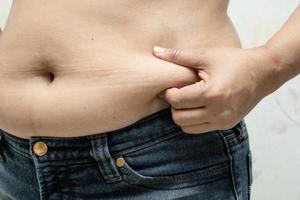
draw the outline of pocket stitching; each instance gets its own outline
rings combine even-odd
[[[146,176],[141,174],[129,166],[129,165],[124,158],[125,161],[124,166],[119,168],[126,183],[135,185],[139,185],[147,188],[158,189],[177,189],[187,187],[191,187],[191,185],[197,185],[204,184],[211,181],[210,179],[219,179],[225,176],[226,169],[229,169],[230,167],[228,162],[224,162],[216,165],[191,171],[178,174],[161,176]],[[179,179],[178,185],[180,185],[175,187],[165,186],[171,184],[175,181],[178,181]],[[158,183],[163,185],[160,187],[150,186],[151,183]],[[189,185],[187,186],[181,186],[183,185]],[[192,181],[193,183],[188,184]]]
[[[169,134],[167,134],[163,135],[154,139],[155,140],[150,140],[128,149],[119,151],[118,153],[121,153],[123,155],[129,155],[129,154],[137,152],[148,148],[170,139],[174,138],[174,137],[182,135],[183,133],[180,129],[176,131],[175,132],[176,128],[173,133],[171,130]]]

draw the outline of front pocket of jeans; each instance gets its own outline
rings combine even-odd
[[[162,176],[150,176],[144,175],[140,173],[135,170],[128,164],[124,158],[123,158],[125,162],[123,167],[118,167],[121,173],[124,181],[129,184],[141,186],[148,188],[155,189],[177,189],[195,186],[205,184],[209,182],[217,181],[218,180],[230,176],[229,170],[229,166],[228,162],[221,163],[216,165],[204,168],[182,173]]]
[[[216,131],[204,134],[186,134],[184,133],[170,139],[161,142],[143,149],[141,149],[128,153],[121,153],[113,157],[123,157],[125,163],[123,167],[119,167],[120,171],[123,176],[124,181],[130,184],[140,185],[148,188],[165,189],[174,189],[188,187],[195,185],[201,184],[221,178],[225,176],[230,176],[228,166],[229,160],[223,142],[223,137]]]

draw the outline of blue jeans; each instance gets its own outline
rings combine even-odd
[[[6,200],[10,199],[17,200],[67,200],[72,199],[93,200],[162,200],[173,199],[196,200],[248,200],[250,196],[250,186],[252,181],[251,164],[251,154],[246,126],[243,120],[232,129],[212,131],[204,134],[187,134],[173,121],[170,108],[169,107],[144,118],[128,126],[112,131],[99,134],[77,137],[46,137],[34,136],[27,140],[12,135],[1,129],[0,158],[0,200]]]

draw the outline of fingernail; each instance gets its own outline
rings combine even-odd
[[[155,46],[154,48],[154,52],[157,53],[163,53],[165,50],[165,48],[159,46]]]

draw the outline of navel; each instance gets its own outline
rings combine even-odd
[[[47,75],[49,83],[52,83],[53,82],[55,77],[54,75],[55,74],[51,72],[47,72]]]

